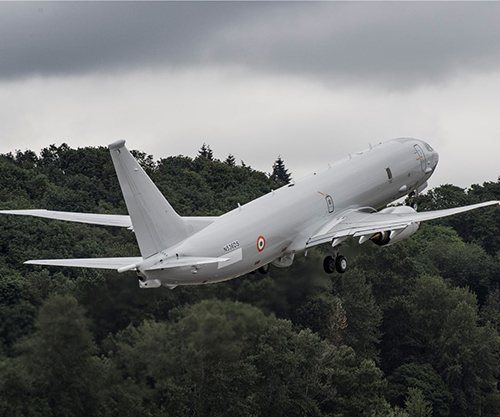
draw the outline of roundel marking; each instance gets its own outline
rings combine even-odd
[[[266,243],[266,241],[264,237],[263,236],[259,236],[257,240],[257,249],[260,253],[261,252],[264,250]]]

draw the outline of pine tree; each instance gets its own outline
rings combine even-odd
[[[285,167],[284,160],[279,155],[273,166],[273,171],[270,177],[271,181],[279,185],[284,185],[290,183],[291,179],[291,175]]]
[[[226,159],[225,159],[224,163],[228,165],[233,167],[237,165],[236,164],[235,157],[230,153]]]
[[[206,145],[204,142],[203,145],[199,151],[198,155],[199,157],[203,157],[209,160],[213,160],[213,153],[209,145]]]
[[[432,407],[430,402],[426,401],[422,393],[422,391],[416,388],[408,388],[408,396],[405,402],[405,410],[410,417],[432,417]]]

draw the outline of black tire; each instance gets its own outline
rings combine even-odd
[[[271,265],[267,264],[262,266],[257,270],[260,274],[264,275],[268,273],[270,266]]]
[[[338,273],[345,273],[347,269],[347,260],[344,256],[340,255],[338,255],[335,260],[335,268]]]
[[[332,256],[329,256],[325,257],[323,264],[324,271],[328,274],[332,274],[335,270],[335,258],[332,257]]]

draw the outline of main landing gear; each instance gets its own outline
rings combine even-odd
[[[408,195],[407,206],[413,208],[416,212],[418,208],[418,204],[414,201],[414,199],[417,195],[416,191],[413,191]]]
[[[345,256],[336,254],[333,256],[329,256],[325,257],[323,264],[324,270],[326,273],[330,274],[336,271],[341,274],[347,271],[347,260]]]
[[[266,264],[257,269],[258,272],[262,275],[264,275],[268,273],[270,266],[270,264]]]

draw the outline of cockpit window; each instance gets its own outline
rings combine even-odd
[[[426,148],[429,152],[433,152],[433,148],[428,144],[426,142],[425,146]]]

